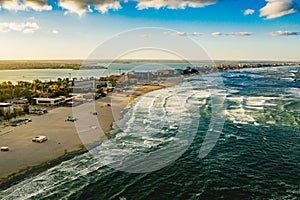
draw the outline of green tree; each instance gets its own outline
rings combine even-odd
[[[30,105],[26,104],[24,106],[23,104],[23,109],[24,113],[29,114],[29,106]]]
[[[13,117],[7,112],[4,114],[4,119],[8,121]]]

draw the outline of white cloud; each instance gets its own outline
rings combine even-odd
[[[58,0],[58,6],[66,10],[64,14],[74,13],[82,16],[87,12],[92,12],[96,10],[102,13],[106,13],[110,10],[118,10],[122,8],[120,2],[127,3],[129,0]],[[162,8],[173,9],[184,9],[188,7],[195,8],[205,7],[206,6],[216,4],[218,0],[160,0],[131,0],[129,1],[136,2],[136,9],[141,10],[150,8],[154,8],[158,9]],[[16,11],[33,10],[37,11],[52,10],[52,6],[48,4],[48,0],[0,0],[0,8],[2,8],[11,11]]]
[[[269,36],[270,35],[275,37],[276,36],[291,36],[300,35],[300,32],[285,31],[277,31],[273,32],[269,32]]]
[[[52,10],[52,6],[48,5],[48,1],[46,0],[22,0],[24,1],[18,0],[0,0],[0,4],[2,8],[11,11],[16,11],[33,10],[37,11]]]
[[[203,34],[199,32],[195,32],[191,34],[194,36],[199,36],[203,35]]]
[[[36,11],[52,10],[52,6],[48,5],[48,0],[23,0],[24,4],[26,8],[32,9]]]
[[[91,0],[87,1],[79,0],[59,0],[59,6],[67,10],[65,13],[66,14],[71,13],[75,13],[79,15],[79,16],[83,16],[86,12],[90,12],[92,11],[91,6],[92,6],[98,11],[104,14],[105,13],[112,9],[113,10],[117,10],[121,9],[120,1],[118,0]]]
[[[0,33],[3,33],[11,31],[10,30],[9,24],[7,23],[0,23]]]
[[[238,37],[245,36],[249,36],[253,34],[252,32],[232,32],[225,35],[229,36]]]
[[[172,36],[187,36],[187,33],[185,32],[177,32],[173,31],[175,32],[169,31],[171,32],[166,32],[164,33]]]
[[[217,3],[218,0],[167,0],[169,1],[163,0],[135,0],[137,3],[136,9],[141,10],[150,8],[161,9],[159,8],[178,9],[183,9],[187,7],[196,8],[202,7],[210,5]]]
[[[27,8],[23,5],[25,4],[19,4],[21,3],[17,0],[0,0],[0,2],[2,9],[5,9],[11,11],[25,10]]]
[[[25,33],[32,33],[39,29],[39,27],[37,23],[32,23],[28,22],[24,25],[22,25],[22,32]]]
[[[106,2],[102,4],[103,3],[95,4],[95,8],[102,13],[106,13],[109,12],[107,11],[111,9],[113,10],[117,10],[121,9],[121,6],[119,1],[110,1],[106,0]]]
[[[295,1],[291,0],[266,0],[267,4],[262,8],[260,10],[260,17],[265,17],[265,19],[272,19],[282,17],[286,15],[292,14],[298,12],[298,8],[299,8]]]
[[[255,10],[251,9],[248,9],[244,11],[244,15],[247,16],[245,15],[250,15],[254,14]]]
[[[5,32],[14,31],[26,33],[32,33],[39,29],[39,28],[38,24],[34,22],[18,23],[9,23],[3,22],[5,23],[0,23],[0,32]]]
[[[86,7],[89,5],[86,5],[82,2],[75,1],[69,0],[60,0],[59,2],[59,6],[67,10],[64,14],[65,15],[71,13],[75,13],[79,15],[80,16],[81,16],[86,13],[87,9]]]
[[[221,36],[223,34],[220,32],[214,32],[210,34],[213,36]]]
[[[57,30],[52,30],[53,35],[54,34],[58,34],[60,32]]]

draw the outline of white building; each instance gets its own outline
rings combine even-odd
[[[56,98],[34,98],[36,102],[35,101],[36,105],[51,105],[51,106],[60,104],[64,102],[64,99],[60,97]]]
[[[164,77],[178,75],[178,73],[174,70],[159,70],[156,72],[158,76],[160,76]]]
[[[73,92],[78,91],[82,91],[82,90],[84,91],[92,89],[95,89],[96,87],[96,85],[95,80],[85,80],[83,81],[75,81],[73,89]]]
[[[10,114],[14,113],[14,109],[12,104],[10,103],[6,103],[0,102],[0,109],[1,111],[2,109],[3,113],[7,113]]]

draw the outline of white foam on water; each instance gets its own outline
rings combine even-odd
[[[290,94],[291,94],[296,97],[300,97],[300,88],[289,88],[285,91]]]
[[[231,97],[227,97],[227,101],[232,102],[238,103],[240,105],[230,105],[225,112],[226,115],[229,120],[236,124],[252,124],[256,126],[260,126],[259,119],[264,117],[264,113],[262,111],[270,107],[273,107],[278,106],[277,103],[274,103],[275,100],[279,99],[279,97],[275,97],[255,96],[245,96],[235,97],[229,96]]]
[[[268,121],[265,123],[275,125],[276,123],[276,121]]]
[[[233,138],[237,140],[243,140],[247,138],[239,136],[238,136],[234,134],[228,134],[224,136],[227,138]]]
[[[236,97],[227,97],[226,99],[234,102],[241,103],[243,102],[244,98],[243,96],[240,96]]]
[[[42,194],[50,194],[54,191],[61,187],[68,182],[73,181],[82,176],[84,176],[93,171],[97,170],[97,169],[103,165],[90,157],[88,153],[81,155],[70,160],[62,162],[60,165],[55,166],[48,170],[42,173],[35,177],[30,178],[15,185],[3,191],[3,195],[2,199],[29,199],[35,196]],[[85,164],[79,164],[83,162]],[[90,166],[87,168],[86,166]]]
[[[230,94],[238,93],[239,91],[240,90],[229,89],[227,92]]]
[[[266,103],[266,101],[274,100],[278,98],[276,97],[268,97],[260,96],[258,97],[247,97],[246,100],[246,104],[249,106],[261,106],[268,105],[272,105],[274,104]]]
[[[238,108],[240,109],[235,109],[227,110],[226,109],[225,114],[229,119],[235,123],[245,124],[252,123],[256,121],[253,117],[253,115],[252,115],[243,108]]]
[[[253,126],[259,126],[260,124],[259,123],[255,121],[253,124],[255,125]]]
[[[195,97],[201,99],[206,99],[210,97],[211,95],[211,93],[207,91],[203,90],[205,91],[198,90],[200,91],[195,91]]]
[[[205,89],[194,88],[189,85],[182,85],[170,88],[154,91],[141,96],[138,98],[120,122],[122,125],[122,131],[118,132],[112,139],[105,141],[99,146],[89,151],[93,156],[89,154],[83,154],[52,168],[46,172],[40,174],[7,189],[4,193],[9,197],[5,199],[25,199],[38,195],[51,194],[52,191],[58,190],[69,182],[75,182],[81,177],[100,169],[99,174],[103,172],[102,166],[120,162],[120,165],[132,154],[153,148],[164,145],[173,141],[179,141],[179,145],[184,144],[188,144],[188,139],[178,137],[168,133],[176,132],[183,133],[187,133],[194,125],[192,120],[199,119],[199,105],[205,105],[207,109],[212,95],[226,95],[227,91],[220,89]],[[258,126],[261,124],[258,119],[263,113],[259,112],[267,106],[277,106],[272,102],[267,102],[275,99],[275,97],[247,97],[241,96],[237,97],[231,96],[226,99],[240,104],[238,106],[225,110],[226,117],[237,124],[252,124]],[[230,137],[239,140],[244,138],[233,134],[224,137]],[[178,151],[178,148],[174,148],[173,151]],[[229,93],[237,93],[234,90]],[[179,127],[173,129],[175,125]],[[275,123],[271,120],[270,123]]]
[[[258,107],[252,106],[243,106],[248,109],[259,110],[263,110],[264,108],[265,107],[261,107],[257,106]]]
[[[285,78],[280,78],[280,80],[290,81],[290,82],[294,81],[294,78],[287,77]]]

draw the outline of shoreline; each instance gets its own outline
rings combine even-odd
[[[100,99],[92,102],[99,104],[98,108],[102,111],[104,111],[103,115],[101,114],[97,116],[100,124],[105,136],[100,141],[92,143],[88,146],[81,143],[80,146],[78,143],[76,148],[68,151],[67,153],[61,154],[58,157],[57,155],[49,159],[39,163],[32,166],[27,166],[19,170],[13,170],[10,174],[5,177],[1,177],[1,172],[0,175],[0,191],[10,187],[10,186],[23,180],[27,178],[27,177],[31,177],[52,167],[59,164],[64,161],[69,160],[88,151],[88,149],[92,149],[94,146],[98,145],[105,140],[111,138],[110,132],[114,129],[113,124],[117,121],[123,118],[124,114],[127,112],[128,108],[127,106],[130,106],[142,95],[152,91],[161,89],[176,85],[182,81],[182,79],[178,80],[174,80],[170,79],[161,85],[157,86],[136,86],[125,92],[114,92],[106,97]],[[111,107],[106,104],[112,103],[112,98],[117,98],[119,97],[122,99],[120,105],[114,106],[113,107],[117,107],[119,112],[113,111]],[[59,107],[52,110],[59,110],[65,107]],[[3,153],[3,155],[7,153],[1,152],[0,151],[0,155]],[[118,114],[117,116],[114,116],[114,112]],[[0,139],[2,139],[2,135],[0,133]],[[2,163],[1,156],[0,157],[0,163]],[[37,116],[36,118],[41,118],[41,116]],[[11,127],[10,127],[10,129],[16,129]],[[1,171],[1,164],[0,166],[0,173]],[[4,135],[10,135],[10,133]],[[0,141],[0,146],[2,145]],[[130,96],[127,95],[130,94]],[[78,138],[78,132],[77,135]]]
[[[71,152],[69,152],[66,154],[62,156],[52,160],[47,161],[41,164],[36,166],[28,167],[28,168],[12,174],[8,177],[7,178],[2,180],[3,181],[0,186],[0,191],[8,188],[13,185],[18,183],[27,178],[32,177],[53,167],[60,164],[65,161],[69,160],[75,157],[83,154],[89,151],[84,148],[82,148],[82,149]]]
[[[133,88],[129,91],[124,94],[118,93],[111,93],[115,95],[108,96],[93,102],[95,103],[95,105],[99,104],[97,111],[97,113],[101,113],[97,117],[103,133],[106,137],[100,139],[100,141],[95,142],[90,142],[88,146],[81,141],[80,140],[81,144],[77,144],[77,148],[74,148],[63,154],[52,155],[50,159],[45,159],[37,164],[24,167],[18,170],[15,169],[11,170],[9,174],[3,177],[0,176],[0,190],[4,190],[17,183],[29,177],[33,176],[65,161],[73,158],[89,151],[87,150],[93,148],[93,146],[101,144],[104,140],[112,138],[111,137],[110,133],[113,129],[113,124],[117,121],[123,118],[127,111],[126,107],[133,104],[138,98],[144,94],[148,93],[152,91],[162,89],[168,87],[173,86],[179,83],[178,81],[171,81],[158,86],[140,86]],[[114,110],[107,104],[112,103],[113,99],[117,99],[119,104],[112,106],[118,109]],[[0,152],[1,154],[10,153],[8,152]],[[55,108],[56,111],[63,108]],[[14,129],[22,129],[21,127],[17,127]],[[8,138],[12,135],[8,134],[6,135]],[[46,141],[45,144],[46,144],[51,141]],[[118,115],[114,117],[114,113]],[[50,114],[48,112],[45,116]],[[28,125],[21,125],[25,127]],[[35,118],[41,117],[40,115]],[[128,97],[128,93],[131,94]],[[0,160],[2,163],[1,158],[0,156]],[[43,143],[39,145],[44,145]],[[75,137],[79,135],[77,134]],[[9,139],[13,140],[12,138]]]

